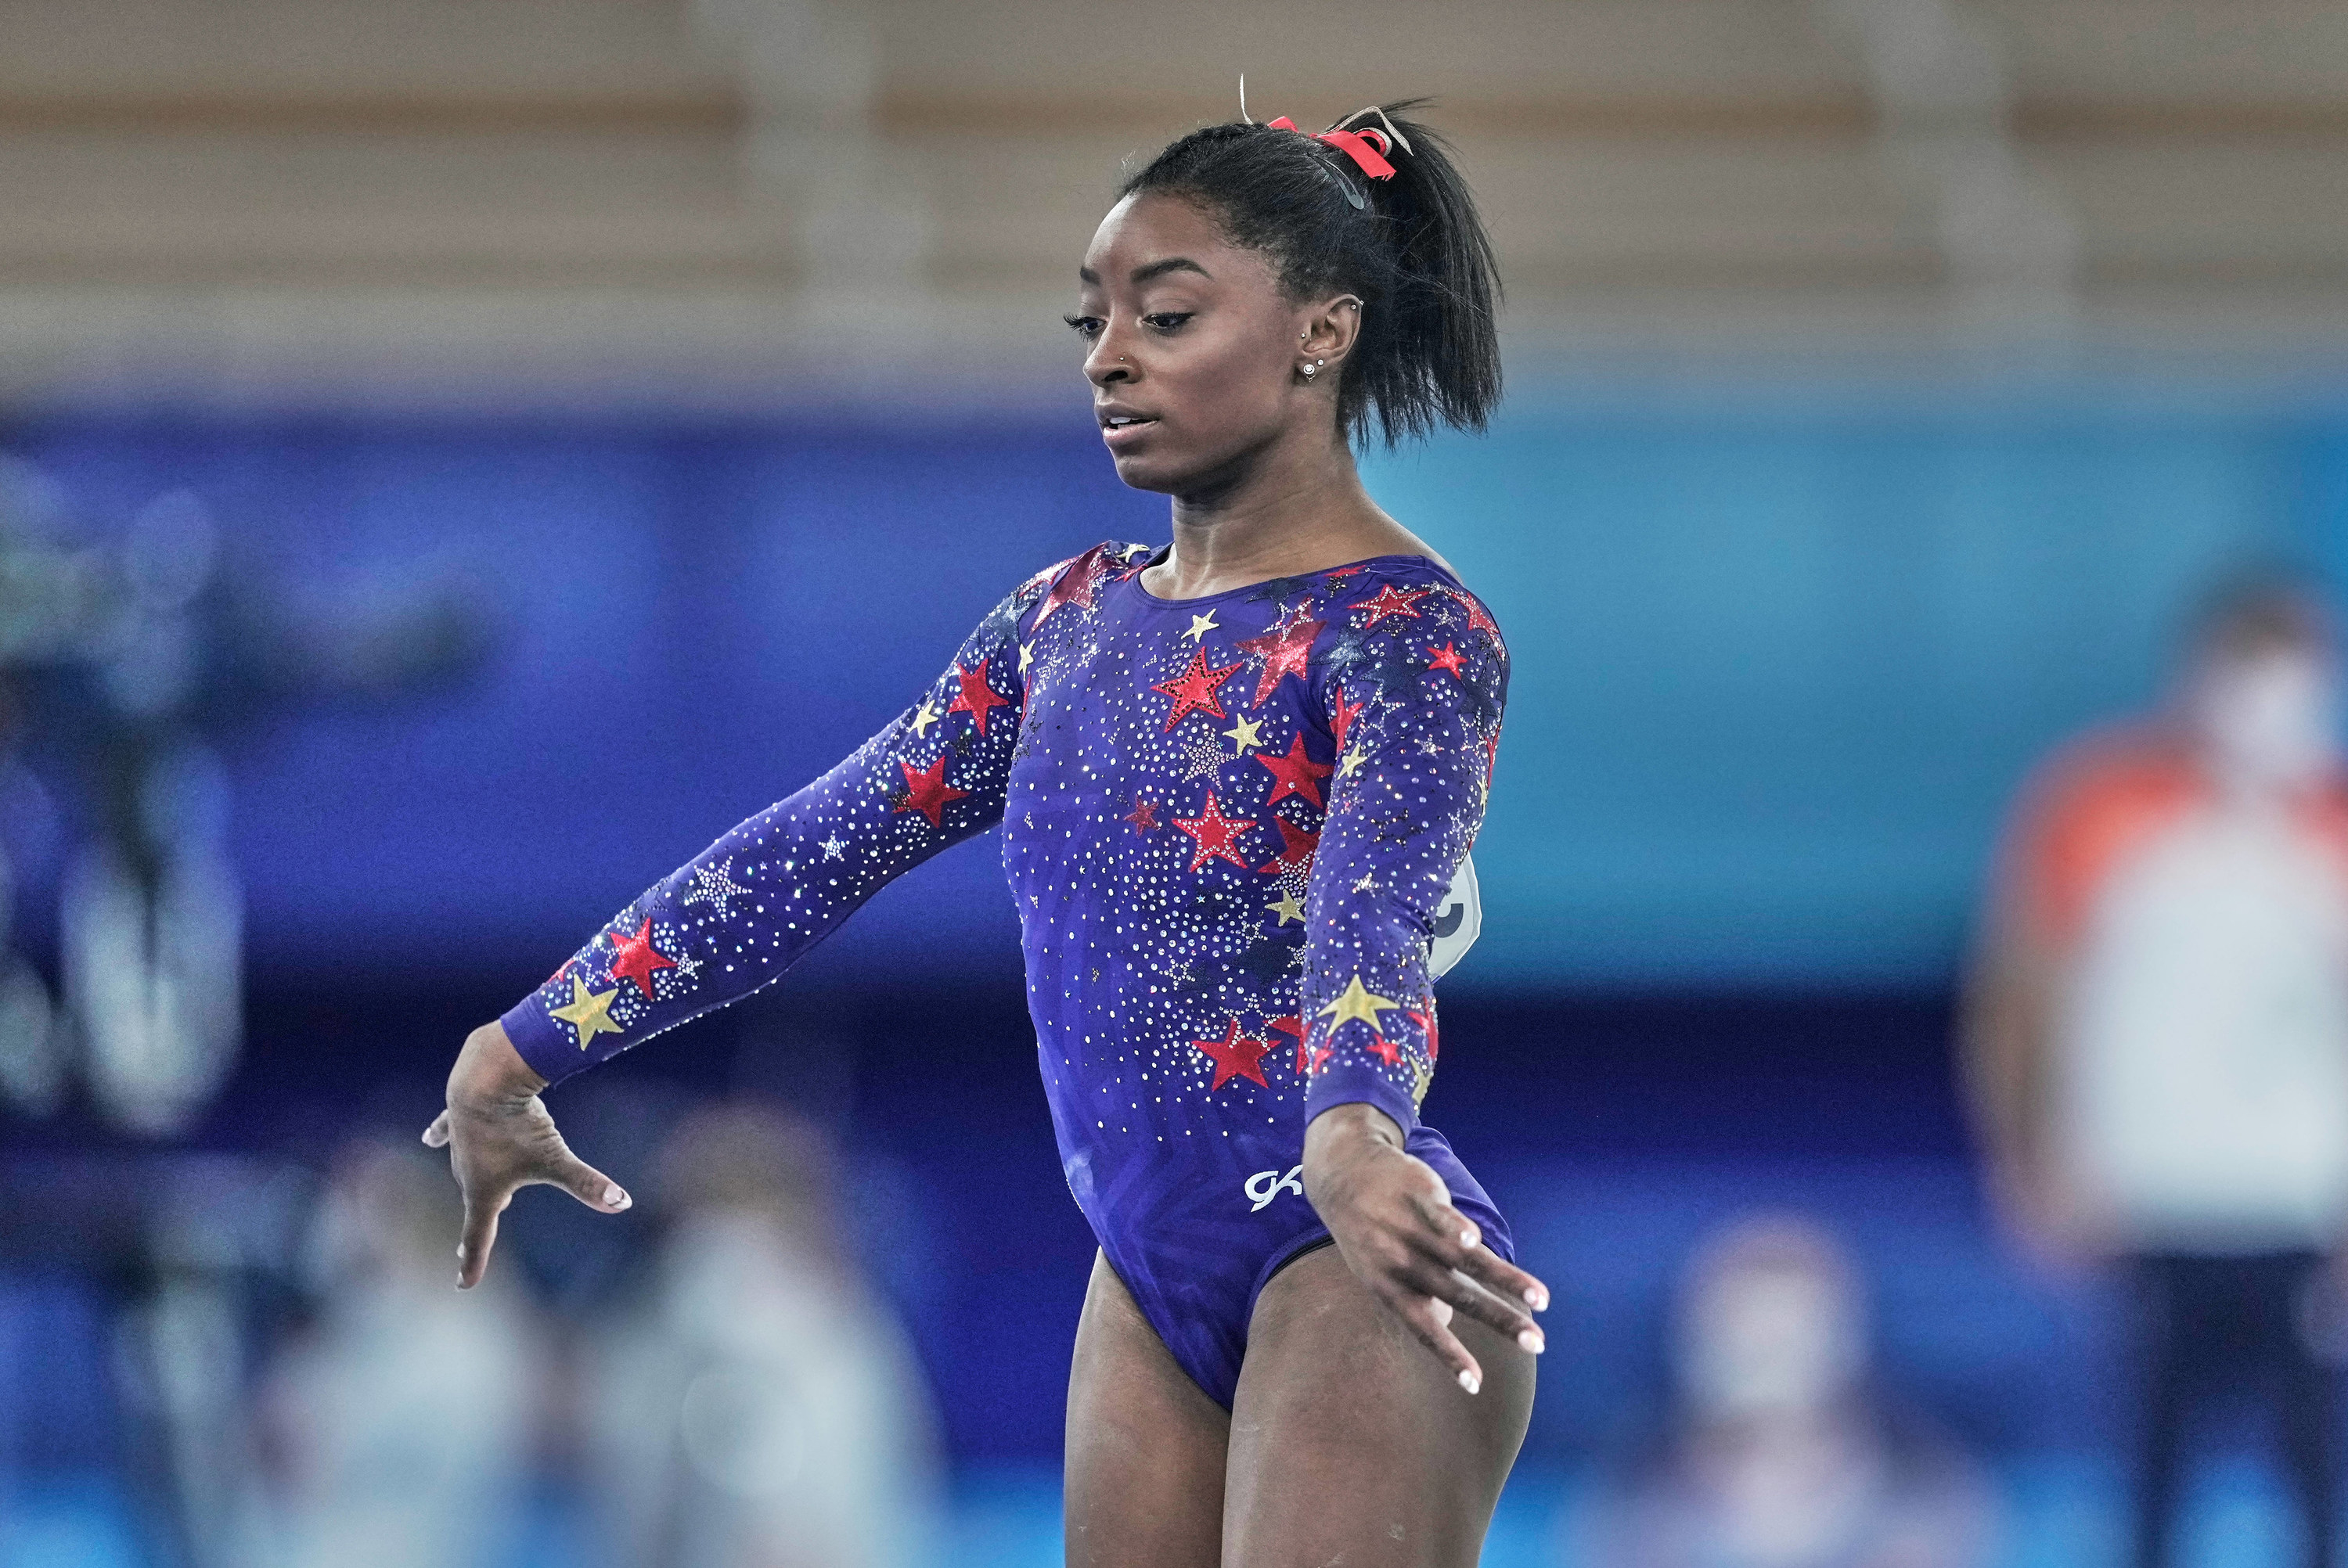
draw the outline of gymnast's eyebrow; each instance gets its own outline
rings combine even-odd
[[[1188,258],[1177,256],[1145,264],[1135,269],[1130,275],[1130,281],[1137,285],[1176,272],[1190,272],[1211,281],[1211,274],[1200,264]],[[1079,267],[1079,278],[1082,282],[1097,286],[1100,281],[1098,274],[1087,267]]]

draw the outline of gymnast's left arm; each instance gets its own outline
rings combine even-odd
[[[1439,1045],[1427,965],[1437,911],[1482,823],[1507,688],[1507,653],[1488,615],[1450,615],[1438,600],[1341,641],[1323,680],[1338,757],[1307,893],[1303,1011],[1310,1071],[1303,1181],[1309,1196],[1353,1271],[1473,1393],[1483,1370],[1449,1327],[1456,1312],[1476,1319],[1531,1351],[1543,1338],[1529,1312],[1547,1307],[1547,1288],[1484,1245],[1477,1225],[1454,1205],[1441,1176],[1405,1148],[1435,1070]]]

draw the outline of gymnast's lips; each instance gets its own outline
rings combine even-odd
[[[1097,405],[1096,414],[1102,429],[1105,442],[1114,450],[1132,443],[1144,432],[1156,426],[1158,417],[1119,404]]]

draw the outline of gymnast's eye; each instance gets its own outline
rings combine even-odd
[[[1062,318],[1066,325],[1079,336],[1089,342],[1097,337],[1105,326],[1105,323],[1098,317],[1077,315],[1068,315]]]
[[[1191,318],[1195,313],[1155,313],[1141,318],[1145,325],[1154,332],[1163,334],[1170,334],[1178,330]]]

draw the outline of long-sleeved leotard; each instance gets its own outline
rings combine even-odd
[[[1438,1134],[1416,1120],[1439,1049],[1426,966],[1435,913],[1481,822],[1506,696],[1506,654],[1496,625],[1475,598],[1424,557],[1388,557],[1192,600],[1164,601],[1140,587],[1146,547],[1105,545],[1032,578],[988,615],[925,697],[824,776],[738,826],[633,903],[503,1021],[526,1061],[554,1081],[767,983],[890,879],[948,845],[1001,823],[1004,866],[1021,917],[1031,1012],[1066,1179],[1113,1266],[1179,1361],[1212,1397],[1230,1404],[1254,1295],[1282,1263],[1327,1237],[1303,1196],[1299,1174],[1305,1122],[1330,1105],[1367,1101],[1394,1118],[1504,1256],[1512,1253],[1507,1226]]]

